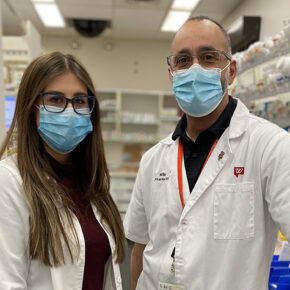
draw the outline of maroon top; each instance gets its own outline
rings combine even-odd
[[[77,212],[76,214],[82,229],[85,241],[85,264],[82,290],[103,290],[104,268],[106,263],[111,253],[111,251],[107,235],[95,217],[91,206],[81,198],[83,194],[81,191],[77,179],[77,173],[72,165],[64,165],[51,158],[51,164],[57,175],[61,184],[65,187],[66,193],[69,194],[73,201]]]

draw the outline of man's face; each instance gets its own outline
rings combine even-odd
[[[181,29],[177,33],[173,41],[171,51],[173,55],[180,53],[187,53],[191,55],[196,55],[203,51],[210,50],[222,50],[227,52],[226,40],[222,32],[218,26],[214,23],[208,20],[202,20],[200,21],[189,21],[183,25]],[[234,68],[236,63],[232,62],[229,69],[229,84],[232,84],[235,74],[235,69],[232,73],[232,65]],[[227,85],[226,82],[227,82],[226,77],[227,69],[222,72],[221,77],[221,83],[224,90]],[[222,69],[228,64],[229,60],[223,56],[220,62],[216,67]],[[195,57],[193,63],[198,63],[198,61]]]

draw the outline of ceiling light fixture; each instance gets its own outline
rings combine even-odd
[[[199,4],[200,0],[174,0],[174,1],[171,8],[173,10],[178,10],[193,11],[196,7]]]
[[[55,0],[31,0],[31,2],[36,3],[55,3]]]
[[[190,16],[191,12],[187,11],[176,11],[170,10],[172,11],[169,11],[163,24],[161,28],[161,31],[166,32],[174,32],[178,30]]]
[[[43,23],[46,27],[64,27],[65,23],[63,18],[58,7],[55,3],[40,3],[35,1],[34,6],[37,12]]]

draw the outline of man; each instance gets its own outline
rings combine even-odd
[[[241,101],[228,96],[227,86],[233,82],[236,74],[236,63],[231,59],[230,42],[226,33],[220,25],[207,17],[197,17],[187,21],[176,34],[172,44],[172,55],[168,57],[169,73],[178,105],[185,112],[172,135],[161,141],[143,156],[124,224],[127,238],[135,242],[131,258],[132,287],[141,290],[163,289],[210,290],[268,290],[269,268],[275,245],[278,229],[290,240],[290,135],[276,125],[252,115]]]

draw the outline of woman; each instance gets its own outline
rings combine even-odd
[[[90,77],[84,68],[73,56],[56,52],[36,58],[25,71],[19,89],[14,118],[6,139],[1,149],[0,158],[4,153],[14,128],[17,127],[17,154],[8,157],[0,162],[0,290],[20,289],[37,290],[103,290],[122,289],[119,267],[124,258],[124,248],[125,240],[120,215],[109,193],[109,175],[105,159],[103,142],[101,133],[99,105],[95,96],[95,90]]]

